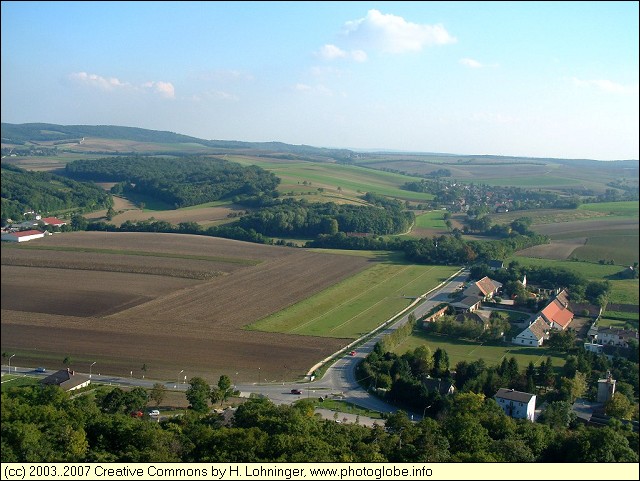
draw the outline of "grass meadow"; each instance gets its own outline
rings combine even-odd
[[[411,297],[415,297],[435,287],[457,271],[458,267],[438,266],[423,266],[398,263],[376,263],[370,268],[335,285],[312,297],[250,325],[247,329],[295,334],[342,338],[356,338],[372,330],[408,306],[412,301]]]
[[[424,331],[415,331],[413,335],[395,347],[394,352],[399,355],[412,350],[420,346],[426,345],[434,353],[439,347],[447,352],[451,369],[460,361],[471,362],[483,358],[488,366],[500,364],[503,358],[515,357],[521,370],[525,369],[531,361],[537,366],[550,355],[554,367],[562,367],[565,362],[565,356],[554,353],[545,348],[533,348],[508,344],[500,345],[488,345],[478,342],[431,334]]]
[[[434,210],[416,216],[416,220],[415,224],[417,228],[418,227],[428,229],[446,229],[446,225],[443,217],[445,212],[441,210]]]
[[[297,161],[280,161],[266,160],[255,157],[228,155],[227,160],[246,165],[256,165],[272,172],[283,180],[278,189],[283,192],[293,191],[304,192],[314,191],[320,188],[325,189],[329,195],[335,195],[336,191],[344,195],[362,195],[368,192],[372,192],[392,197],[420,201],[430,200],[434,197],[430,194],[408,191],[400,188],[405,182],[416,181],[414,177],[355,166]]]

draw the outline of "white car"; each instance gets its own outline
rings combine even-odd
[[[159,410],[155,409],[149,411],[149,416],[155,417],[160,416],[160,414]]]

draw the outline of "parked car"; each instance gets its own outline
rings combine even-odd
[[[302,394],[302,391],[299,389],[291,389],[291,394],[298,395]]]
[[[131,416],[135,418],[142,418],[144,414],[142,411],[134,411],[130,413]]]
[[[149,416],[156,417],[160,415],[160,414],[159,410],[155,409],[149,411]]]
[[[37,367],[35,370],[36,372],[41,373],[45,373],[46,371],[47,370],[43,367]]]
[[[356,355],[356,351],[354,350],[349,353],[350,356],[354,356]]]

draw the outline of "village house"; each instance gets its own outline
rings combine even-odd
[[[67,224],[67,222],[59,219],[55,217],[45,217],[47,218],[42,218],[41,221],[46,225],[50,225],[55,227],[59,227],[63,226]]]
[[[598,344],[605,345],[609,345],[623,347],[629,347],[628,341],[633,340],[638,341],[639,338],[637,330],[616,328],[612,327],[606,327],[598,329],[596,339]]]
[[[473,312],[477,310],[481,307],[482,300],[476,296],[466,296],[461,300],[450,304],[457,312],[462,313],[469,313]]]
[[[517,391],[513,389],[500,388],[494,396],[494,398],[498,404],[507,415],[516,419],[526,419],[533,422],[534,421],[535,413],[536,395],[528,393]]]
[[[548,340],[551,327],[541,316],[538,316],[534,322],[530,323],[530,325],[514,338],[513,337],[512,343],[518,345],[534,347],[538,347],[542,346],[545,340]]]
[[[479,297],[483,300],[487,300],[492,298],[493,296],[497,294],[502,285],[501,283],[493,280],[486,276],[478,281],[473,283],[462,292],[465,297],[472,296]]]
[[[67,368],[67,369],[60,370],[55,373],[48,376],[40,381],[42,385],[57,385],[66,391],[70,391],[80,389],[89,385],[91,381],[89,377],[85,375],[76,374],[74,371]]]
[[[549,302],[545,308],[540,311],[539,313],[552,328],[558,330],[565,330],[569,326],[573,319],[574,315],[568,307],[569,303],[566,291],[562,290]]]

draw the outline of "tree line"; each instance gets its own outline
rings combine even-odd
[[[101,188],[94,184],[76,181],[69,178],[46,172],[39,172],[27,171],[16,166],[2,163],[1,201],[1,217],[3,226],[7,224],[7,220],[18,221],[24,220],[24,212],[34,211],[43,214],[68,210],[84,212],[107,208],[113,204],[111,196]]]

